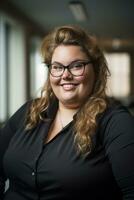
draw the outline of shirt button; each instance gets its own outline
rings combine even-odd
[[[32,176],[36,175],[35,174],[35,172],[32,172]]]

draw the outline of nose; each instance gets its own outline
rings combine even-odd
[[[67,68],[66,68],[63,73],[62,77],[63,79],[68,78],[72,78],[73,75],[71,74]]]

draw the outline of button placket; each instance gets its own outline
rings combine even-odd
[[[35,172],[33,170],[32,175],[33,176],[35,176]]]

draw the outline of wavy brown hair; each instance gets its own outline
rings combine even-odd
[[[104,112],[107,106],[106,89],[107,78],[109,74],[109,72],[105,58],[102,51],[99,47],[95,38],[87,32],[79,27],[71,25],[67,26],[58,27],[44,38],[41,48],[41,52],[43,59],[43,63],[51,64],[53,53],[56,47],[60,45],[76,45],[81,47],[88,57],[92,61],[96,79],[94,85],[92,93],[84,104],[80,109],[76,116],[75,124],[74,125],[75,141],[78,151],[85,154],[91,151],[92,143],[92,136],[96,129],[97,125],[97,118],[100,113]],[[55,100],[55,96],[52,90],[49,80],[49,75],[47,81],[44,86],[41,93],[41,97],[33,101],[31,106],[30,111],[28,116],[27,129],[31,129],[37,125],[39,121],[44,120],[42,113],[47,109],[51,101]]]

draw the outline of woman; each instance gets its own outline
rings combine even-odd
[[[0,141],[0,199],[9,200],[25,200],[29,199],[34,200],[38,199],[45,200],[83,199],[100,200],[130,200],[134,199],[134,160],[131,158],[134,154],[134,119],[124,107],[110,102],[106,95],[106,85],[109,72],[104,56],[93,37],[80,28],[73,26],[65,26],[57,28],[46,37],[42,44],[42,56],[49,69],[48,79],[47,82],[42,90],[41,97],[28,102],[24,105],[10,118],[5,126],[2,130]],[[6,179],[9,179],[9,189],[4,193],[4,186]]]

